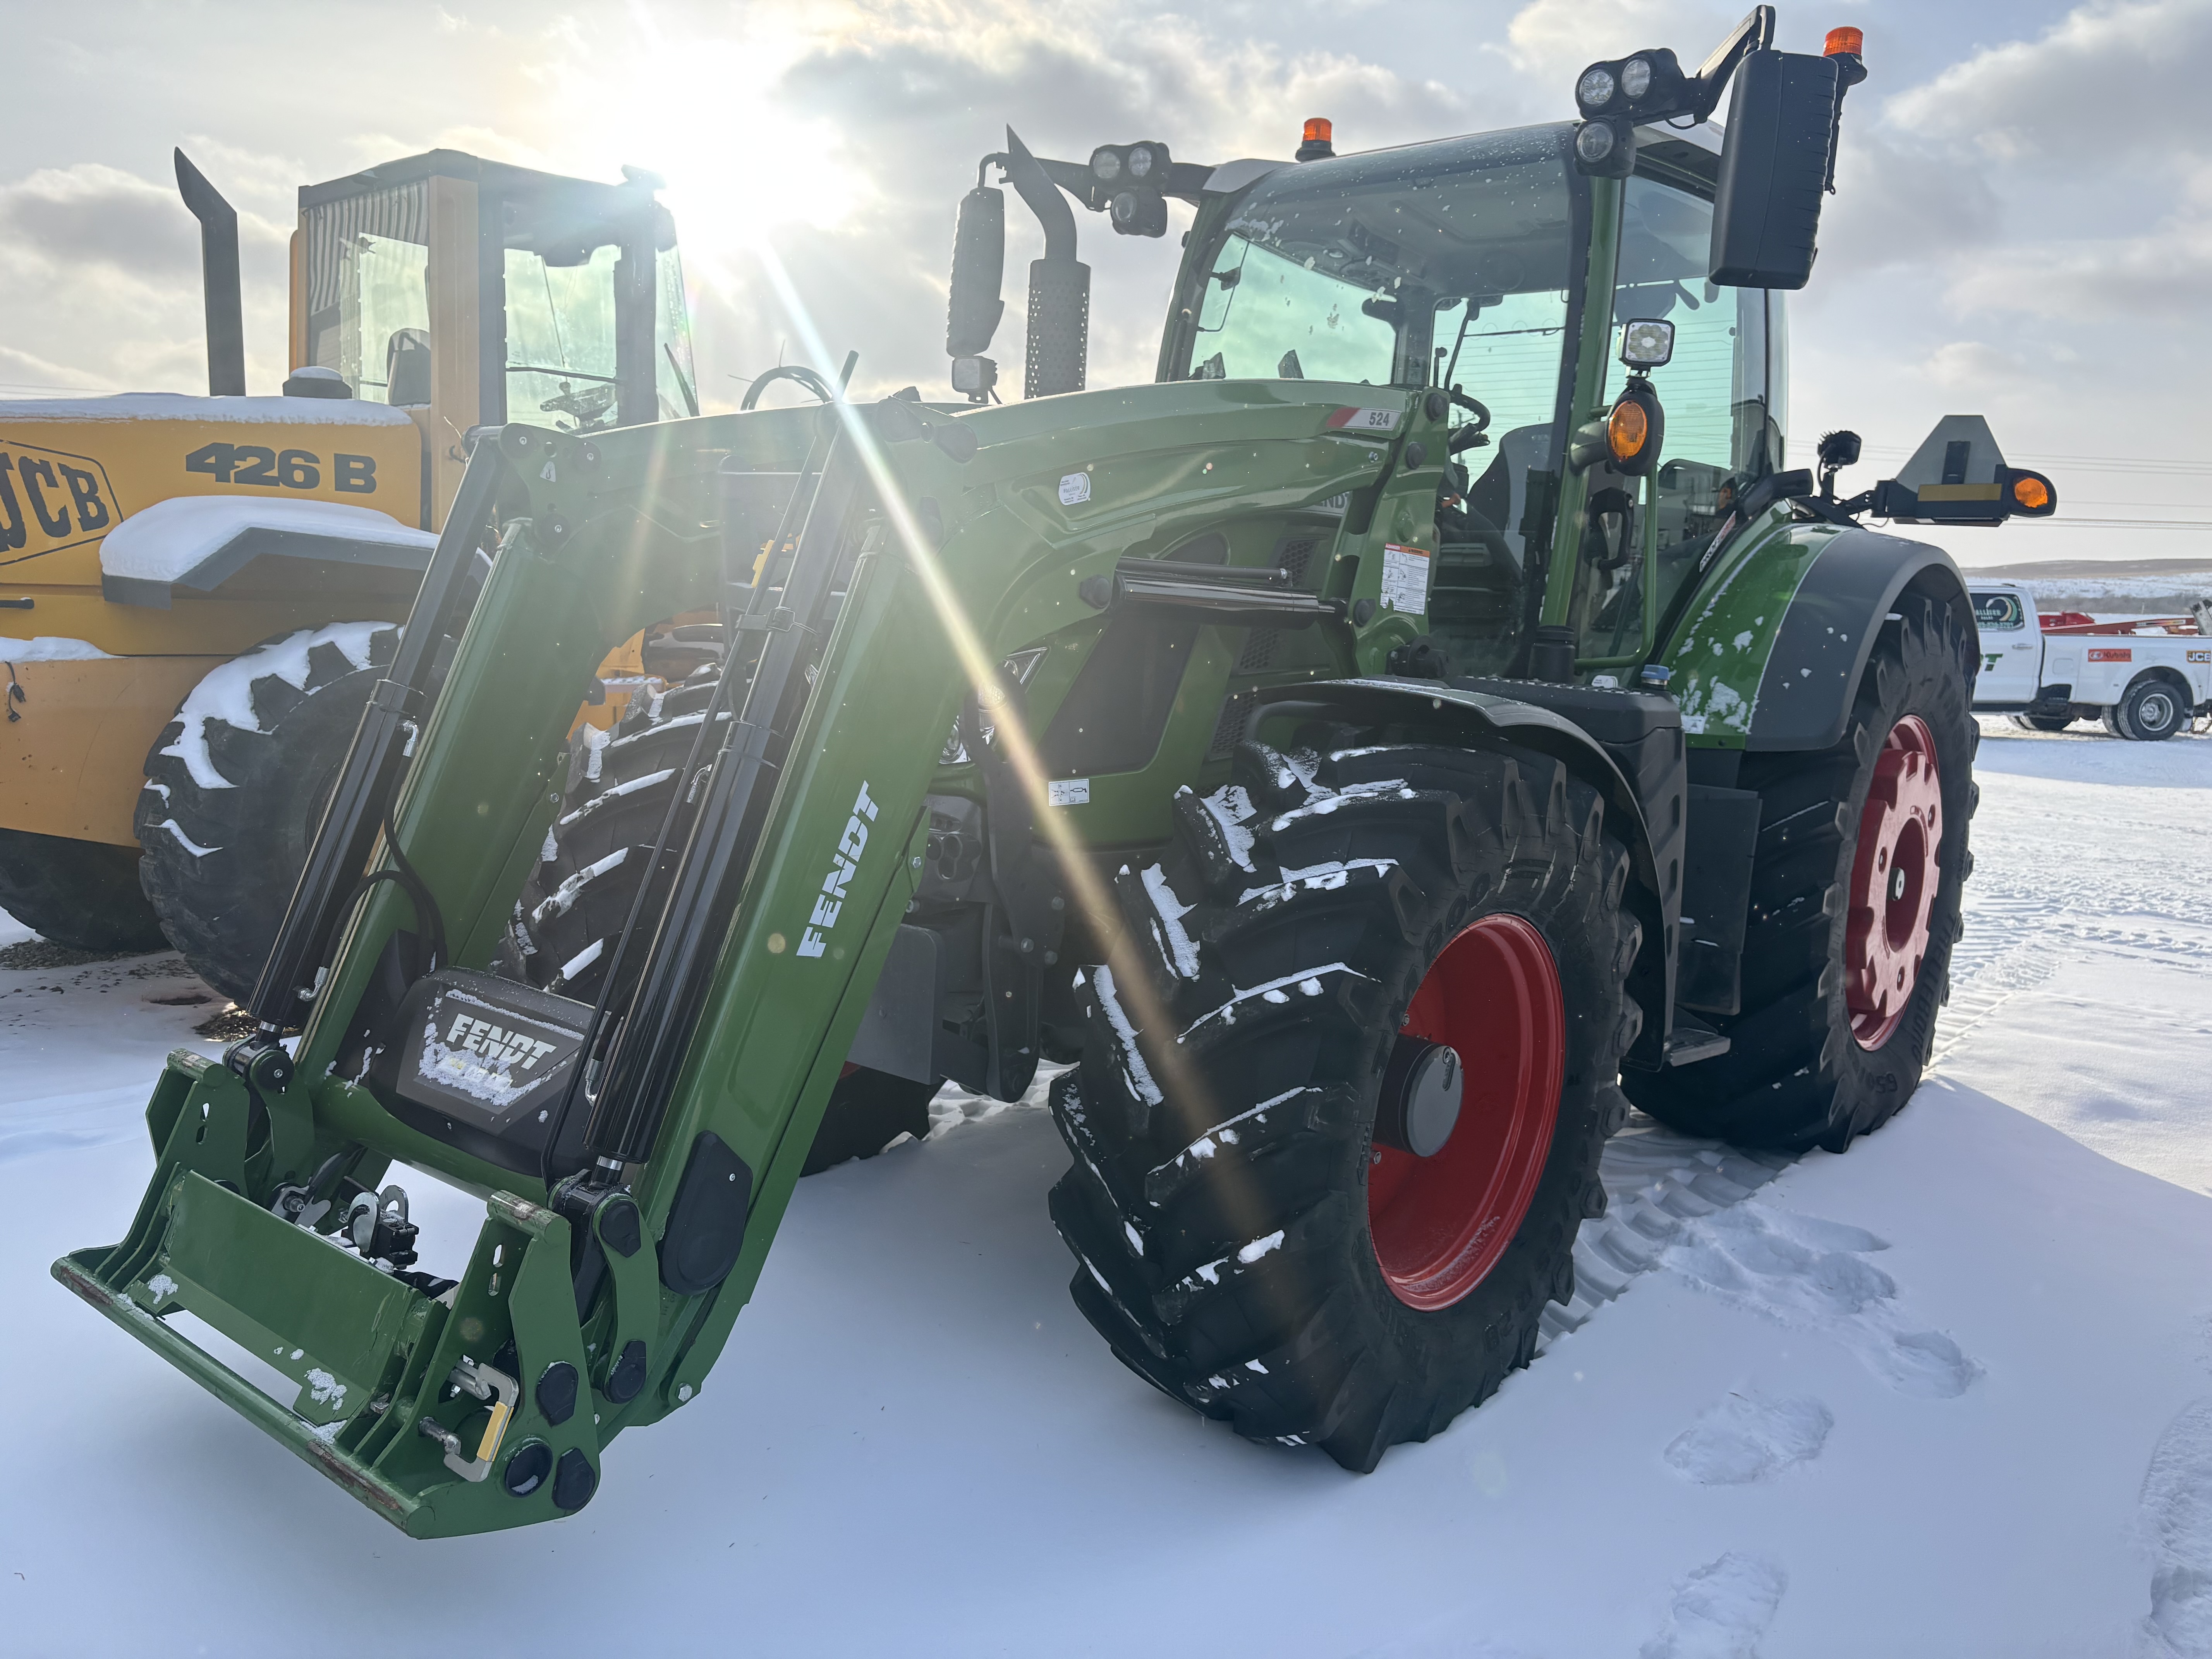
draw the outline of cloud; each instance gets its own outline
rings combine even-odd
[[[173,275],[198,264],[198,228],[174,192],[111,167],[89,162],[63,170],[43,170],[0,190],[0,246],[9,258],[63,269],[94,264],[155,278]]]
[[[2204,104],[2203,76],[2212,59],[2212,0],[2151,0],[2134,4],[2098,0],[2071,11],[2037,39],[1984,48],[1925,83],[1888,100],[1885,113],[1896,127],[1922,137],[1960,141],[1992,161],[2036,158],[2043,167],[2088,172],[2143,155],[2206,154],[2209,137],[2197,115]]]
[[[2089,241],[2037,243],[2012,247],[2002,259],[1978,263],[1961,271],[1948,290],[1950,304],[1961,310],[1984,309],[2015,312],[2055,320],[2183,324],[2201,328],[2205,302],[2205,272],[2212,267],[2212,222],[2198,220],[2172,222],[2153,234]]]
[[[7,318],[7,337],[0,347],[0,380],[15,387],[196,390],[204,388],[204,320],[198,225],[171,188],[101,163],[85,163],[63,169],[45,169],[0,188],[0,315]],[[251,211],[240,211],[242,276],[251,368],[260,384],[279,376],[285,337],[287,232]]]
[[[1559,111],[1565,112],[1573,76],[1595,60],[1621,56],[1642,49],[1671,46],[1677,52],[1686,70],[1694,71],[1705,51],[1723,39],[1744,14],[1742,9],[1685,0],[1534,0],[1515,15],[1507,28],[1506,56],[1517,70],[1543,83],[1557,83]]]

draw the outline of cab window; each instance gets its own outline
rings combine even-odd
[[[1609,404],[1626,386],[1629,371],[1617,360],[1621,325],[1639,319],[1667,320],[1675,330],[1671,360],[1649,374],[1664,410],[1663,441],[1657,469],[1639,490],[1638,479],[1593,479],[1594,505],[1603,483],[1613,486],[1584,537],[1595,575],[1583,605],[1583,655],[1615,657],[1638,650],[1644,617],[1645,547],[1656,550],[1656,610],[1662,612],[1747,484],[1781,466],[1784,413],[1770,393],[1780,340],[1779,298],[1760,289],[1719,288],[1706,282],[1713,211],[1710,202],[1671,183],[1638,175],[1627,180],[1605,400]]]

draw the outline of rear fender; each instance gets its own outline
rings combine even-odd
[[[1261,691],[1250,728],[1255,736],[1272,723],[1284,738],[1297,725],[1314,720],[1409,727],[1437,741],[1479,749],[1508,743],[1549,755],[1598,792],[1607,805],[1608,820],[1628,844],[1634,878],[1626,902],[1643,925],[1643,940],[1628,985],[1643,1013],[1643,1030],[1629,1052],[1630,1064],[1660,1066],[1670,1030],[1675,975],[1676,902],[1665,897],[1650,829],[1635,791],[1613,759],[1583,729],[1550,710],[1514,699],[1453,688],[1440,682],[1374,678],[1288,685]]]

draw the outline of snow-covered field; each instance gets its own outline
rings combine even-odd
[[[50,1281],[53,1256],[121,1233],[150,1166],[139,1115],[161,1054],[216,1006],[171,957],[0,973],[0,1651],[25,1654],[573,1651],[904,1655],[1946,1656],[2212,1655],[2212,738],[2136,745],[2089,734],[2034,738],[1990,722],[1973,879],[1936,1075],[1894,1124],[1848,1153],[1782,1165],[1635,1124],[1607,1152],[1611,1213],[1584,1229],[1580,1294],[1536,1364],[1433,1443],[1395,1449],[1372,1477],[1348,1477],[1319,1454],[1254,1447],[1172,1407],[1115,1364],[1066,1297],[1069,1264],[1042,1203],[1065,1155],[1044,1112],[940,1100],[932,1139],[803,1182],[756,1299],[697,1402],[612,1449],[599,1496],[575,1519],[512,1534],[424,1545],[405,1540]],[[474,1237],[471,1205],[414,1180],[429,1266]]]

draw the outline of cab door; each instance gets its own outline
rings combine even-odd
[[[1985,589],[1972,593],[1981,646],[1981,666],[1974,693],[1975,702],[2025,704],[2035,699],[2041,681],[2042,640],[2033,610],[2016,592]]]

